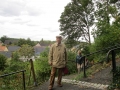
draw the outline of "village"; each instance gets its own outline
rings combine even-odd
[[[10,58],[12,57],[13,52],[19,51],[20,50],[22,45],[21,46],[19,45],[18,47],[17,43],[20,42],[18,39],[12,39],[8,40],[5,40],[4,43],[1,41],[0,42],[0,54],[4,55],[5,57]],[[33,49],[34,54],[33,55],[33,56],[29,58],[32,58],[34,61],[35,59],[35,57],[39,57],[41,52],[43,52],[45,49],[50,47],[51,43],[45,43],[44,41],[38,42],[40,41],[36,41],[36,45],[35,43],[33,47],[33,45],[31,46]],[[20,60],[25,61],[29,59],[28,55],[27,57],[23,56],[22,57],[21,55]]]

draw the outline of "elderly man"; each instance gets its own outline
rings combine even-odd
[[[51,69],[50,82],[49,86],[49,90],[52,90],[53,88],[55,76],[57,70],[58,68],[58,79],[57,83],[59,87],[62,87],[61,81],[62,79],[62,75],[63,69],[66,65],[67,59],[67,54],[66,50],[65,45],[61,43],[62,37],[60,36],[56,36],[56,43],[53,44],[50,49],[49,54],[49,66],[50,64],[52,68]]]

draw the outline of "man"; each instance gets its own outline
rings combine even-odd
[[[59,87],[62,87],[61,81],[62,79],[62,75],[63,69],[66,65],[67,61],[67,54],[66,50],[65,45],[61,43],[62,39],[62,37],[60,36],[56,36],[56,43],[53,44],[50,49],[49,54],[49,66],[50,64],[52,68],[51,69],[50,82],[49,86],[49,90],[52,90],[53,88],[55,76],[57,70],[58,68],[58,79],[57,83]]]

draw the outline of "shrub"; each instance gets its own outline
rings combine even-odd
[[[0,54],[0,70],[4,70],[6,66],[6,62],[7,58],[3,55]]]
[[[46,48],[45,51],[41,52],[40,55],[42,57],[48,57],[49,49],[50,48]]]
[[[73,73],[77,72],[76,71],[76,61],[75,63],[76,59],[76,53],[69,51],[67,52],[68,56],[67,54],[68,58],[67,67],[69,71],[70,74]]]
[[[16,50],[16,52],[13,52],[12,55],[12,60],[17,61],[19,61],[19,54]]]
[[[40,57],[39,59],[34,62],[34,65],[37,78],[38,82],[42,82],[46,80],[48,80],[48,79],[50,75],[50,71],[51,69],[49,65],[48,64],[48,58],[46,57]]]
[[[109,85],[108,89],[111,90],[116,89],[120,89],[120,66],[116,68],[116,71],[114,71],[113,82]]]
[[[20,73],[12,75],[2,78],[1,84],[0,85],[4,86],[2,87],[0,87],[0,90],[22,90],[22,86],[23,88],[21,81],[22,83],[22,74]],[[18,61],[10,60],[10,63],[9,64],[5,69],[2,74],[6,74],[18,71],[23,70],[23,69],[28,70],[28,68],[26,68],[27,64],[27,62]],[[26,78],[26,82],[28,79],[28,78]],[[25,76],[27,77],[27,75]]]

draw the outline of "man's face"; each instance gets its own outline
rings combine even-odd
[[[57,37],[56,40],[57,43],[61,43],[62,38],[61,37]]]

